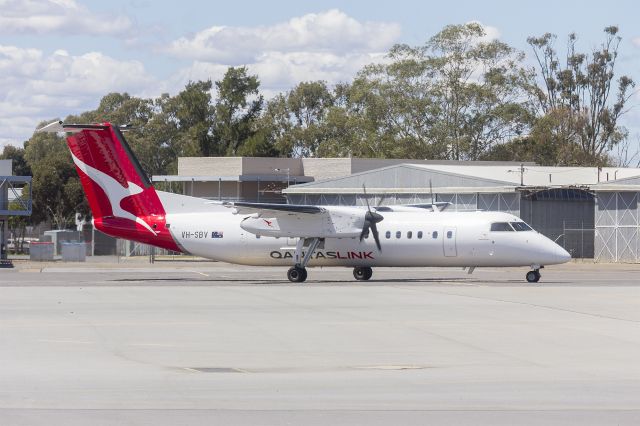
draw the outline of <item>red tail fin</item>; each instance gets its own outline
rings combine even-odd
[[[165,210],[154,188],[132,152],[120,130],[108,123],[100,125],[67,125],[60,123],[53,123],[40,130],[49,131],[61,131],[68,132],[67,143],[69,148],[92,212],[96,229],[115,237],[128,239],[176,251],[180,250],[166,227]]]

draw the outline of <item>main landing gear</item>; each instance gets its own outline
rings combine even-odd
[[[287,273],[287,278],[292,282],[304,282],[307,278],[307,272],[306,268],[301,267],[297,266],[293,266],[295,267],[290,268]]]
[[[288,270],[287,277],[290,281],[298,283],[306,281],[307,277],[307,272],[306,267],[313,253],[318,246],[321,240],[320,238],[307,239],[299,238],[296,245],[295,256],[295,265]],[[305,247],[305,243],[309,243],[306,246],[306,251],[303,258],[303,250]]]
[[[372,276],[373,271],[371,267],[355,267],[353,270],[353,274],[355,279],[359,281],[364,281],[369,280]]]
[[[541,276],[540,272],[538,271],[542,268],[544,268],[544,266],[533,265],[532,268],[533,270],[530,271],[525,275],[527,282],[532,283],[536,283],[540,280]]]

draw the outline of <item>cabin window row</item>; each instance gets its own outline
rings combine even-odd
[[[417,231],[414,235],[414,231],[405,231],[405,238],[410,239],[414,238],[421,239],[425,238],[425,233],[422,231]],[[403,232],[401,231],[395,231],[395,239],[399,239],[403,237]],[[438,239],[438,231],[434,231],[430,234],[432,239]],[[386,239],[392,239],[392,231],[386,231],[385,236]],[[365,237],[368,238],[368,232]]]

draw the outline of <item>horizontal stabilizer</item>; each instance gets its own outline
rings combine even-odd
[[[94,124],[65,124],[61,121],[55,121],[48,124],[39,129],[36,130],[36,132],[41,132],[58,133],[62,132],[69,133],[77,133],[83,130],[104,130],[110,127],[106,125]]]

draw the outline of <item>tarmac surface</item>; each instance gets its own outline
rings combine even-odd
[[[17,262],[14,270],[0,270],[0,425],[232,425],[422,425],[426,424],[521,425],[640,425],[640,265],[612,265],[573,263],[544,269],[539,284],[525,283],[526,268],[477,269],[471,276],[456,268],[375,269],[372,282],[355,282],[349,269],[310,269],[308,282],[294,285],[286,280],[284,268],[256,268],[209,262],[158,262],[152,265],[141,260],[116,263],[110,259],[79,264]]]

